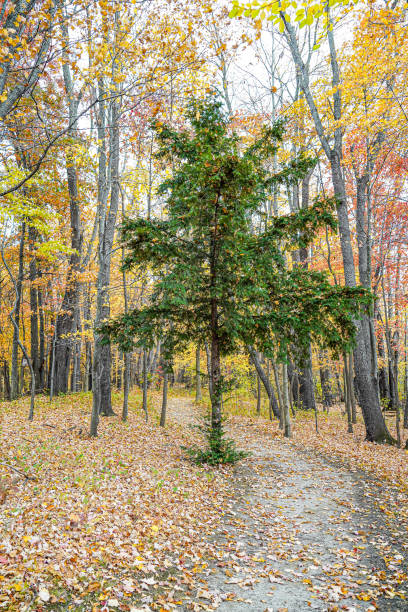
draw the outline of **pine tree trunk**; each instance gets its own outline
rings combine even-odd
[[[204,343],[206,353],[207,365],[208,382],[208,386],[210,398],[211,398],[212,394],[212,384],[211,363],[211,356],[210,349],[207,342]]]
[[[212,299],[212,319],[211,354],[211,385],[212,389],[211,398],[211,427],[214,432],[221,431],[222,425],[222,389],[221,366],[219,341],[218,330],[218,318],[216,300]]]

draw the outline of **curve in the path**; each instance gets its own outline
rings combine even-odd
[[[359,473],[353,473],[316,455],[301,452],[291,443],[278,438],[270,439],[255,433],[250,437],[244,433],[241,442],[251,440],[251,456],[235,467],[235,494],[212,541],[203,543],[209,562],[205,577],[190,602],[185,604],[185,610],[217,609],[221,612],[265,611],[300,612],[308,610],[339,611],[381,610],[385,612],[408,611],[406,584],[401,578],[407,560],[403,555],[404,542],[398,541],[385,524],[371,500],[370,488],[376,486]],[[192,402],[176,402],[172,405],[171,418],[185,425],[195,418]],[[384,549],[389,552],[396,565],[384,561]],[[238,430],[232,433],[239,439],[240,435]]]

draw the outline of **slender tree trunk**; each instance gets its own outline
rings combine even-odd
[[[25,224],[23,221],[21,228],[20,242],[19,247],[18,274],[16,282],[16,301],[13,315],[14,319],[13,328],[12,353],[11,366],[11,399],[17,399],[19,392],[18,354],[19,348],[20,318],[20,313],[22,297],[24,268],[24,254],[25,232]]]
[[[353,252],[349,224],[345,183],[342,168],[342,128],[340,124],[334,131],[334,142],[333,146],[328,139],[309,84],[309,66],[304,63],[293,26],[284,19],[286,38],[299,76],[300,82],[314,122],[316,130],[324,151],[330,163],[333,188],[337,203],[337,212],[344,272],[346,286],[356,287],[356,279]],[[380,407],[376,381],[373,376],[371,351],[367,352],[370,346],[369,327],[367,315],[361,321],[356,319],[356,347],[354,353],[355,377],[366,430],[366,439],[372,441],[393,443],[394,442],[386,426]],[[327,31],[332,75],[333,95],[333,109],[334,119],[340,123],[342,113],[340,76],[332,28],[328,27]],[[327,5],[327,16],[330,21],[329,9]]]
[[[196,372],[195,381],[196,383],[195,388],[196,386],[195,393],[195,400],[198,404],[202,399],[201,377],[200,364],[200,345],[198,345],[196,349]]]
[[[145,414],[146,423],[148,420],[148,407],[147,402],[148,380],[148,375],[147,356],[147,352],[145,348],[143,351],[143,394],[142,407]]]
[[[207,342],[204,343],[206,354],[207,364],[208,384],[210,399],[212,395],[212,380],[211,359],[211,355],[209,347]]]
[[[309,361],[306,366],[302,369],[299,375],[300,391],[300,401],[301,405],[300,407],[304,410],[314,410],[315,406],[315,402],[314,387],[312,371],[311,366]]]
[[[378,353],[383,363],[379,369],[379,393],[384,406],[388,407],[390,403],[390,397],[389,382],[388,377],[387,370],[384,364],[385,357],[384,342],[384,338],[382,332],[378,342]]]
[[[404,429],[408,429],[408,317],[405,313],[405,322],[404,345],[404,371],[405,369],[404,376],[404,391],[405,403],[403,425]]]
[[[108,179],[106,145],[106,114],[104,98],[105,94],[105,88],[101,77],[99,84],[99,102],[98,125],[99,153],[98,204],[99,229],[98,234],[98,264],[97,299],[95,323],[92,386],[93,390],[93,403],[90,434],[96,437],[99,419],[99,415],[109,416],[113,414],[111,395],[111,346],[103,344],[97,330],[98,326],[110,316],[109,292],[111,257],[117,215],[118,211],[120,187],[119,180],[119,101],[115,99],[111,102],[110,149],[110,205],[108,210]]]
[[[259,416],[261,413],[261,403],[262,399],[261,392],[261,380],[257,372],[256,371],[257,387],[257,401],[256,412]]]
[[[129,398],[130,376],[131,357],[129,353],[124,353],[123,390],[122,422],[126,422],[128,415],[128,402]],[[124,308],[125,314],[127,313],[129,308],[126,271],[123,268],[122,273],[123,286]],[[123,194],[121,191],[122,195],[121,199],[122,211],[122,220],[125,215]],[[125,255],[125,248],[123,245],[122,250],[122,263]]]
[[[31,357],[35,378],[35,385],[37,393],[41,391],[40,363],[39,346],[39,331],[38,308],[38,294],[36,284],[37,276],[37,264],[34,252],[34,244],[37,238],[37,234],[36,229],[30,226],[28,232],[30,251],[29,278],[30,282],[30,331]]]
[[[89,338],[91,327],[90,323],[91,315],[90,285],[89,284],[84,288],[83,307],[83,315],[85,335],[85,360],[84,383],[84,389],[88,392],[92,390],[92,344]]]
[[[327,366],[322,363],[319,368],[320,379],[321,383],[322,395],[322,400],[326,411],[328,412],[333,403],[333,399],[330,384],[330,374],[329,370]],[[320,358],[322,361],[325,357],[321,354]]]
[[[14,304],[12,309],[9,313],[9,317],[14,329],[16,336],[16,342],[18,347],[21,351],[26,361],[30,371],[31,381],[30,406],[28,419],[32,421],[34,416],[35,394],[35,376],[31,360],[23,343],[20,339],[20,330],[15,318],[17,310],[17,306],[21,301],[21,294],[19,290],[21,291],[21,287],[14,277],[4,255],[4,243],[1,246],[1,256],[3,264],[12,283],[14,288],[15,298]],[[20,273],[20,264],[19,266],[19,275]]]
[[[283,415],[284,409],[283,396],[281,391],[281,387],[280,385],[278,368],[274,359],[271,359],[272,366],[274,373],[275,383],[277,391],[279,406],[280,411],[279,418],[279,426],[282,430],[284,426],[284,413]]]
[[[213,298],[212,311],[212,325],[211,348],[211,385],[212,389],[211,402],[212,409],[211,416],[211,427],[213,432],[220,431],[222,426],[222,388],[221,365],[217,317],[218,319],[216,302]]]
[[[74,338],[79,307],[80,285],[78,281],[81,265],[81,258],[83,239],[81,223],[77,170],[75,156],[70,145],[66,149],[66,169],[70,208],[71,250],[68,266],[65,289],[60,311],[56,323],[56,329],[55,350],[53,354],[55,361],[52,367],[54,374],[54,394],[68,393],[70,368],[75,342]],[[63,74],[65,89],[67,95],[69,111],[69,121],[71,125],[76,121],[79,101],[75,99],[68,59],[67,57],[63,67]],[[77,139],[76,126],[69,130],[68,135],[73,142]],[[67,43],[67,32],[65,28],[64,35]]]
[[[350,398],[351,384],[350,377],[348,371],[348,366],[347,357],[345,353],[343,357],[344,359],[344,368],[343,372],[345,393],[345,404],[347,417],[348,429],[348,433],[353,433],[351,406]]]
[[[299,397],[299,381],[298,374],[296,370],[294,365],[291,360],[288,360],[288,376],[290,383],[290,389],[293,400],[293,402],[298,409],[300,402]]]
[[[271,383],[269,377],[265,372],[260,362],[257,352],[250,346],[248,346],[248,350],[255,367],[258,375],[263,384],[269,399],[269,407],[270,411],[272,411],[275,418],[280,419],[281,411],[279,406]]]
[[[128,406],[130,379],[130,353],[124,353],[124,358],[123,381],[123,392],[124,394],[123,398],[122,417],[122,421],[126,422],[128,415]]]
[[[11,400],[11,394],[10,379],[9,366],[8,362],[4,359],[2,366],[4,385],[4,399],[7,400]]]
[[[353,370],[353,355],[351,352],[348,357],[348,366],[349,388],[349,399],[351,407],[352,423],[355,424],[357,423],[356,402],[354,390],[354,386],[353,381],[354,381]]]
[[[54,395],[54,380],[55,356],[56,334],[56,322],[53,335],[51,344],[50,359],[49,382],[49,401],[52,402]]]
[[[289,397],[288,392],[288,375],[287,364],[283,362],[282,367],[282,393],[283,405],[282,410],[284,417],[283,416],[284,428],[284,436],[288,438],[292,437],[291,425],[290,416]]]
[[[166,423],[167,404],[168,392],[168,373],[166,363],[165,366],[163,376],[163,381],[162,402],[160,422],[160,426],[164,427]]]
[[[339,373],[336,368],[335,375],[335,377],[337,388],[339,402],[341,403],[345,401],[345,387],[341,386]]]
[[[45,341],[45,323],[44,318],[43,297],[43,293],[41,289],[37,289],[38,302],[39,318],[39,368],[38,372],[39,378],[39,390],[43,392],[45,388],[46,384],[46,364]]]

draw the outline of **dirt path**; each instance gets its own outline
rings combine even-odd
[[[251,451],[251,456],[236,466],[234,473],[234,492],[216,533],[210,541],[203,542],[203,557],[209,562],[191,595],[184,599],[184,610],[217,609],[223,612],[262,611],[347,610],[362,610],[401,611],[408,610],[406,583],[406,533],[400,534],[399,526],[377,508],[374,502],[376,484],[360,473],[353,473],[316,455],[301,452],[290,442],[237,428],[232,433],[240,447]],[[193,420],[195,411],[191,403],[172,399],[169,408],[169,419],[185,426]],[[395,502],[398,505],[398,492],[394,492]]]

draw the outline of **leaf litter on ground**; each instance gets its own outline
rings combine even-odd
[[[198,411],[188,398],[171,398],[169,408],[170,425],[166,429],[158,428],[154,415],[161,398],[152,397],[153,422],[146,424],[135,395],[128,423],[122,424],[118,416],[102,420],[98,439],[87,438],[90,398],[84,394],[57,399],[51,404],[40,398],[34,423],[26,422],[26,402],[15,402],[4,409],[0,433],[2,451],[1,482],[5,495],[1,509],[0,566],[0,610],[88,610],[96,612],[111,610],[227,610],[233,602],[254,610],[278,609],[275,603],[284,600],[285,593],[301,594],[309,610],[405,610],[406,582],[406,467],[402,450],[364,443],[359,425],[352,436],[338,433],[344,423],[336,413],[331,420],[321,419],[319,435],[314,433],[310,417],[299,414],[292,441],[283,440],[277,425],[261,418],[231,417],[229,428],[240,449],[256,451],[235,468],[208,469],[190,464],[179,449],[196,436],[190,425]],[[332,547],[326,564],[318,543],[320,530],[328,529]],[[301,497],[311,497],[318,506],[302,506]],[[10,465],[33,478],[14,477]],[[354,487],[357,493],[350,499],[349,490]],[[331,482],[321,484],[326,475]]]

